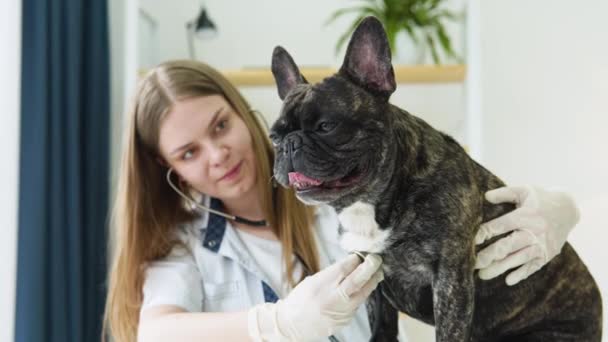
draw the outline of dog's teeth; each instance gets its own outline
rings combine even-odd
[[[310,182],[304,181],[297,181],[293,183],[293,185],[297,190],[308,188],[313,186],[314,184]]]

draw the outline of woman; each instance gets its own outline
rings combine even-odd
[[[193,61],[172,61],[160,65],[148,73],[139,85],[127,129],[114,217],[116,242],[105,317],[110,333],[117,341],[190,341],[296,340],[301,341],[366,341],[370,333],[364,305],[360,305],[382,279],[379,257],[369,254],[366,258],[349,255],[338,246],[336,213],[325,207],[308,207],[299,202],[291,190],[274,186],[272,180],[273,151],[262,126],[243,97],[221,74],[204,64]],[[488,199],[496,202],[515,201],[522,207],[483,226],[479,231],[478,242],[507,231],[521,229],[482,251],[478,259],[481,276],[490,277],[520,265],[510,283],[523,279],[558,253],[577,218],[576,209],[566,195],[527,188],[504,188],[488,193]],[[546,224],[559,213],[572,213],[548,230]],[[530,226],[512,225],[522,217],[532,218]],[[555,247],[545,248],[544,236],[557,243]]]

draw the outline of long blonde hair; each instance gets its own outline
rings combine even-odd
[[[246,124],[251,134],[257,162],[257,184],[265,216],[281,242],[283,249],[283,259],[290,284],[294,285],[302,279],[294,280],[292,275],[295,264],[291,256],[295,254],[302,262],[308,274],[316,273],[320,268],[312,230],[313,210],[299,202],[292,191],[281,187],[272,188],[271,181],[274,153],[264,128],[238,90],[221,74],[206,64],[194,61],[179,60],[163,63],[152,70],[140,81],[129,115],[129,125],[125,134],[118,188],[113,213],[113,225],[115,241],[104,320],[104,331],[118,341],[135,341],[142,298],[145,263],[165,257],[178,242],[171,239],[173,230],[181,223],[194,219],[197,214],[187,209],[180,198],[169,186],[165,180],[166,169],[157,159],[160,155],[158,148],[159,127],[163,119],[176,101],[199,96],[222,95]]]

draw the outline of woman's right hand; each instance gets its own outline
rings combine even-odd
[[[310,341],[331,335],[350,321],[359,307],[383,279],[383,274],[380,268],[382,261],[378,255],[368,254],[363,263],[357,255],[352,254],[311,276],[307,277],[299,284],[293,290],[286,298],[275,303],[262,304],[252,308],[248,314],[248,325],[249,335],[256,341]]]

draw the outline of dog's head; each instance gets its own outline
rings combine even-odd
[[[272,127],[270,136],[276,151],[274,174],[277,181],[285,187],[294,186],[299,198],[306,203],[347,203],[363,197],[379,176],[378,170],[388,162],[388,141],[386,137],[390,130],[387,112],[389,108],[388,98],[396,89],[389,45],[382,25],[376,18],[368,17],[361,22],[354,32],[348,46],[344,61],[338,73],[314,85],[309,84],[300,72],[291,56],[281,46],[274,49],[272,60],[272,71],[276,81],[280,98],[284,101],[280,116]]]

